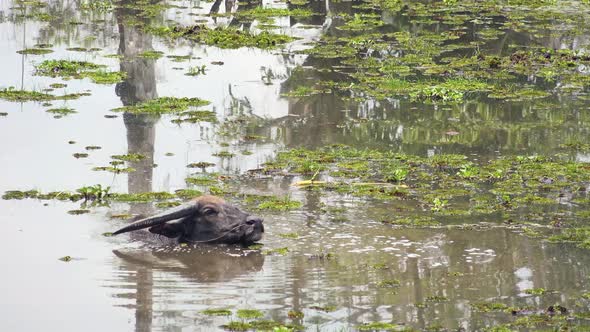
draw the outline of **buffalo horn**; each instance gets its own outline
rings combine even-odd
[[[119,234],[137,230],[146,228],[161,224],[171,220],[179,219],[190,215],[196,213],[198,210],[198,204],[192,203],[191,205],[186,204],[150,217],[139,220],[112,233],[112,235],[117,235]]]

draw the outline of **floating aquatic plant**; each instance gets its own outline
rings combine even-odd
[[[157,26],[148,27],[147,31],[159,36],[171,38],[185,38],[196,42],[219,47],[226,48],[255,47],[265,49],[274,48],[294,40],[294,38],[284,35],[263,31],[257,34],[232,28],[210,28],[204,25],[194,25],[196,26],[183,27],[179,26],[173,27]]]
[[[109,71],[105,70],[106,66],[84,61],[58,60],[46,60],[35,66],[35,75],[53,77],[74,78],[79,79],[84,78],[88,78],[95,83],[102,84],[112,84],[122,81],[125,77],[125,72]]]
[[[197,98],[160,97],[155,99],[150,100],[142,104],[136,105],[131,105],[118,108],[111,110],[117,112],[126,112],[140,114],[150,114],[157,115],[169,113],[180,113],[190,108],[194,108],[207,105],[211,102]]]

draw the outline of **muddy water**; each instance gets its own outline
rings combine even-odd
[[[157,38],[130,23],[139,10],[82,10],[80,1],[48,1],[45,7],[2,0],[0,10],[0,86],[39,91],[58,81],[68,85],[52,93],[90,92],[91,96],[69,101],[54,101],[52,107],[69,106],[78,112],[57,119],[38,102],[17,103],[0,100],[0,142],[0,193],[9,190],[72,191],[86,185],[103,184],[115,192],[172,191],[186,187],[185,178],[194,172],[185,165],[203,160],[217,164],[208,170],[234,176],[259,167],[281,149],[337,143],[385,149],[424,156],[443,152],[469,154],[475,159],[490,159],[502,154],[566,153],[579,160],[587,160],[587,154],[563,149],[561,144],[576,140],[586,143],[590,122],[585,94],[555,94],[541,103],[480,98],[444,106],[412,102],[406,99],[359,100],[350,95],[322,93],[306,98],[281,96],[297,86],[321,79],[342,80],[342,72],[325,72],[336,63],[297,52],[326,36],[345,35],[336,16],[354,12],[360,3],[322,1],[308,4],[318,14],[307,19],[280,18],[274,31],[302,38],[277,50],[225,49]],[[117,204],[91,208],[90,214],[72,215],[65,212],[81,207],[79,203],[27,200],[0,200],[0,218],[4,235],[0,249],[1,273],[0,327],[6,331],[130,331],[212,331],[237,319],[236,309],[261,309],[265,319],[302,326],[304,330],[355,331],[364,323],[386,322],[420,330],[428,329],[476,331],[515,320],[510,313],[480,313],[471,306],[478,302],[494,302],[542,311],[554,303],[582,313],[589,309],[579,295],[588,291],[588,251],[569,245],[551,244],[490,223],[478,228],[397,229],[379,222],[380,216],[393,213],[389,203],[300,190],[291,186],[292,178],[273,178],[242,182],[241,192],[289,195],[304,206],[291,212],[262,212],[266,227],[263,250],[223,247],[177,247],[158,239],[139,236],[102,237],[125,222],[108,218],[117,213],[150,213],[156,209],[150,204]],[[111,108],[140,103],[161,96],[197,97],[212,101],[207,108],[217,113],[218,123],[174,124],[171,117],[110,113]],[[583,31],[565,33],[570,26],[542,20],[543,31],[505,30],[501,41],[479,43],[480,51],[501,54],[511,45],[583,49],[588,46]],[[48,58],[91,61],[128,74],[123,83],[96,85],[87,80],[64,80],[34,75],[35,65]],[[189,25],[198,19],[217,26],[232,25],[233,16],[214,18],[207,13],[240,11],[252,4],[231,2],[171,1],[176,7],[164,9],[151,20]],[[385,32],[446,29],[409,20],[412,12],[381,13]],[[122,175],[93,171],[93,167],[109,165],[111,154],[142,153],[147,159],[131,164],[138,171]],[[191,55],[189,62],[176,62],[165,56],[157,60],[137,57],[141,52],[158,50],[167,55]],[[16,52],[43,43],[52,45],[53,54],[21,55]],[[589,10],[577,2],[562,2],[564,12],[578,18]],[[206,316],[202,311],[217,308],[233,309],[233,317]],[[466,43],[473,41],[480,26],[465,22]],[[207,65],[205,75],[185,76],[189,67]],[[542,296],[527,294],[524,290],[540,287],[550,291]],[[237,155],[229,159],[212,155],[226,149]],[[287,247],[286,255],[268,254],[265,250]],[[498,14],[481,19],[500,24],[504,17]],[[33,15],[39,12],[52,15],[48,23]],[[71,47],[99,48],[92,52],[74,52]],[[242,139],[246,134],[264,137],[253,142]],[[257,21],[241,26],[258,32]],[[86,152],[90,157],[76,159],[71,154]],[[303,318],[290,316],[290,311],[303,312]],[[286,3],[263,3],[282,9]],[[73,258],[68,263],[57,259],[67,255]],[[284,234],[298,233],[295,239]]]

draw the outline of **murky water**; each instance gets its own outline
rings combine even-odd
[[[185,179],[196,171],[186,165],[201,161],[217,164],[207,170],[234,177],[260,167],[281,149],[342,143],[361,148],[376,148],[423,156],[444,153],[462,153],[474,160],[489,160],[501,155],[564,154],[575,160],[586,161],[588,154],[563,147],[570,142],[589,143],[590,119],[585,83],[516,76],[511,84],[523,84],[551,92],[545,99],[495,99],[484,94],[467,94],[460,103],[433,104],[402,97],[371,98],[352,88],[358,72],[371,75],[339,57],[309,55],[306,51],[331,38],[360,35],[342,28],[354,13],[366,12],[369,2],[313,1],[297,8],[310,8],[316,15],[307,18],[279,17],[272,31],[300,38],[282,48],[267,50],[252,48],[226,49],[157,37],[133,22],[191,25],[196,21],[260,32],[263,21],[237,22],[237,15],[211,16],[215,13],[234,13],[257,7],[294,8],[282,2],[196,1],[167,1],[171,8],[159,8],[156,15],[145,19],[129,0],[113,6],[84,9],[92,2],[55,0],[39,5],[34,2],[0,1],[0,87],[40,91],[58,82],[68,86],[54,89],[53,94],[90,92],[90,97],[50,103],[0,101],[0,192],[12,190],[66,191],[100,183],[115,192],[173,191],[187,187]],[[379,222],[405,205],[301,189],[291,185],[295,177],[267,177],[242,181],[237,176],[234,186],[244,193],[287,195],[304,206],[289,212],[261,212],[266,227],[263,250],[218,246],[180,247],[142,236],[103,237],[126,222],[109,217],[121,213],[149,213],[157,209],[149,203],[90,207],[90,214],[72,215],[66,212],[80,208],[80,203],[30,200],[0,200],[0,219],[5,234],[0,249],[1,273],[0,328],[4,331],[211,331],[237,320],[237,309],[259,309],[266,318],[312,331],[355,331],[366,323],[385,322],[419,330],[453,330],[476,331],[517,320],[510,312],[478,312],[473,304],[494,302],[546,314],[548,306],[559,305],[579,314],[588,312],[588,301],[579,296],[588,291],[590,257],[586,249],[529,238],[496,222],[467,228],[400,229]],[[536,19],[521,13],[528,7],[503,10],[491,2],[461,10],[466,18],[454,23],[432,23],[430,19],[451,21],[446,12],[392,1],[396,10],[376,10],[380,34],[403,32],[420,33],[462,32],[459,43],[470,47],[450,47],[435,57],[440,63],[442,56],[508,55],[515,49],[555,48],[583,52],[588,48],[588,27],[580,24],[590,17],[590,6],[571,1],[543,2]],[[206,108],[216,113],[218,122],[173,123],[174,116],[114,113],[109,110],[166,96],[198,97],[212,102]],[[35,75],[35,66],[47,59],[86,60],[126,74],[124,81],[116,84],[93,84],[88,78],[66,80]],[[130,163],[136,172],[117,174],[92,170],[109,164],[111,155],[141,153],[146,159]],[[284,96],[301,86],[313,86],[322,80],[351,84],[351,91],[326,91],[304,96]],[[389,50],[367,47],[362,51],[365,58],[396,54],[395,42]],[[53,53],[42,55],[16,53],[39,44],[52,44]],[[49,108],[67,106],[78,112],[61,117],[45,112]],[[204,309],[229,308],[233,316],[208,316]],[[583,329],[587,321],[571,317],[561,325]],[[185,75],[190,68],[206,65],[206,72],[196,76]],[[164,52],[159,60],[137,56],[146,51]],[[545,326],[523,324],[512,329],[535,330]],[[287,247],[285,255],[269,254],[265,250]],[[235,153],[233,159],[215,156],[220,150]],[[177,62],[167,55],[191,56],[187,62]],[[548,292],[536,296],[525,291],[540,287]],[[97,48],[91,52],[72,51],[72,47]],[[88,158],[73,158],[73,153],[89,153]],[[587,75],[587,69],[579,67],[578,74]],[[71,256],[69,263],[57,258]]]

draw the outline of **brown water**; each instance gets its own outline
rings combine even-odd
[[[0,200],[0,220],[4,234],[0,250],[0,327],[1,331],[213,331],[237,317],[209,317],[201,312],[210,308],[260,309],[268,319],[301,325],[309,331],[353,331],[367,322],[391,322],[421,330],[429,328],[476,331],[512,320],[511,314],[475,312],[470,305],[479,302],[499,302],[512,306],[529,306],[543,310],[554,303],[587,312],[587,303],[579,300],[580,294],[588,291],[590,257],[587,250],[531,239],[504,227],[415,229],[397,229],[379,222],[381,217],[396,212],[388,203],[301,190],[291,186],[292,178],[273,178],[242,182],[242,192],[282,194],[303,202],[303,208],[290,212],[261,213],[265,220],[264,248],[290,248],[286,255],[265,255],[262,251],[220,246],[196,248],[170,246],[159,239],[101,236],[125,223],[108,217],[119,212],[148,213],[155,210],[150,204],[121,204],[92,208],[90,214],[75,216],[66,213],[80,204],[54,201]],[[34,65],[45,59],[89,60],[128,73],[124,84],[98,85],[87,80],[70,80],[56,93],[91,91],[91,96],[65,102],[53,102],[53,107],[68,105],[79,112],[56,120],[40,103],[14,103],[0,100],[0,134],[0,192],[17,189],[69,190],[100,183],[117,192],[169,191],[187,187],[184,179],[193,172],[185,166],[196,161],[214,162],[217,173],[237,175],[258,167],[284,148],[342,143],[358,147],[372,147],[425,156],[440,153],[464,153],[483,160],[506,154],[564,153],[560,145],[573,139],[587,142],[590,123],[585,95],[553,95],[549,107],[531,102],[492,101],[485,98],[442,107],[395,99],[359,101],[330,92],[305,99],[281,97],[292,86],[317,79],[328,68],[334,63],[295,52],[324,36],[341,34],[335,13],[355,12],[351,2],[312,2],[309,6],[320,15],[301,20],[285,17],[277,21],[279,31],[302,38],[282,50],[222,49],[184,42],[173,43],[156,38],[123,21],[138,12],[117,9],[106,13],[80,10],[80,1],[49,1],[43,10],[57,16],[49,22],[23,17],[16,1],[0,1],[0,85],[39,91],[60,80],[34,76]],[[217,113],[220,123],[175,124],[167,117],[124,114],[106,119],[112,108],[139,103],[159,96],[198,97],[212,101],[208,108]],[[563,33],[558,22],[544,26],[547,33],[505,30],[503,43],[581,49],[588,47],[587,36]],[[231,2],[171,1],[180,8],[165,9],[155,20],[191,24],[196,18],[187,13],[239,10],[248,6]],[[110,155],[140,152],[149,158],[132,166],[138,170],[130,175],[91,171],[93,167],[108,165]],[[408,13],[381,15],[390,31],[440,28],[408,21]],[[133,57],[147,50],[194,57],[189,62],[177,63],[166,57],[157,60]],[[47,55],[20,55],[15,52],[40,43],[52,43],[54,52]],[[563,11],[575,17],[589,13],[578,3],[563,2]],[[207,74],[196,77],[184,75],[188,67],[207,64]],[[91,145],[101,146],[86,159],[75,159],[71,155]],[[199,16],[209,24],[229,25],[232,18]],[[539,297],[523,292],[533,287],[556,291]],[[211,155],[225,148],[238,154],[229,160]],[[65,50],[76,46],[101,48],[97,52],[84,53]],[[241,141],[244,134],[263,135],[265,139],[253,142]],[[444,132],[456,129],[462,134],[455,140]],[[303,312],[304,318],[288,318],[291,310]],[[588,160],[586,153],[572,153],[572,159]],[[265,2],[265,6],[286,7],[285,3]],[[470,39],[477,27],[466,23]],[[295,239],[278,236],[295,232],[300,236]],[[67,254],[74,258],[68,263],[57,259]],[[340,212],[326,212],[325,207],[341,207]],[[399,281],[399,287],[384,287],[392,280]],[[246,124],[235,126],[234,118],[243,118]],[[481,45],[488,52],[496,42]],[[222,66],[210,65],[211,61],[224,61]],[[122,59],[105,57],[117,53]],[[245,27],[256,31],[256,23]]]

